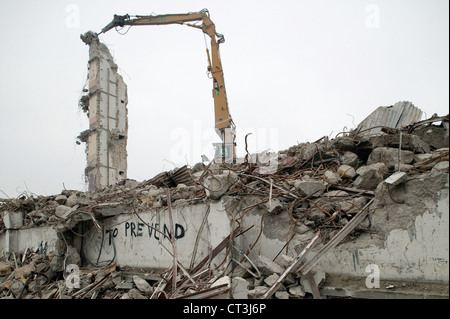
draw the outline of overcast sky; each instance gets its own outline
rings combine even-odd
[[[88,47],[78,37],[89,29],[98,32],[111,21],[114,14],[140,15],[195,12],[207,7],[218,32],[224,34],[226,41],[220,48],[231,115],[237,127],[238,156],[245,156],[244,137],[250,131],[249,150],[253,152],[269,149],[280,151],[302,142],[312,142],[324,136],[333,137],[344,129],[352,129],[379,106],[388,106],[400,101],[410,101],[423,110],[426,117],[449,114],[449,0],[313,0],[222,0],[172,1],[166,0],[128,1],[0,0],[0,26],[2,31],[0,57],[0,197],[16,197],[24,192],[40,195],[59,194],[62,189],[86,190],[83,173],[86,165],[85,144],[76,145],[76,136],[88,127],[88,117],[77,106],[87,75]],[[142,181],[186,163],[193,165],[201,160],[201,154],[212,155],[211,143],[220,141],[213,131],[214,119],[211,81],[206,74],[207,61],[204,35],[200,30],[178,25],[133,27],[123,36],[113,29],[99,37],[110,49],[128,86],[129,137],[128,142],[128,178]]]

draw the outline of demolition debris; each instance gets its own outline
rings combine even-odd
[[[92,192],[65,190],[55,196],[38,196],[26,193],[12,199],[0,199],[0,236],[9,236],[14,232],[48,227],[56,232],[57,238],[51,251],[44,240],[38,247],[29,247],[21,251],[5,248],[0,262],[0,297],[8,299],[140,299],[275,298],[280,299],[323,298],[322,290],[329,276],[316,266],[343,243],[383,243],[392,230],[414,228],[415,209],[427,210],[437,191],[448,190],[449,155],[448,140],[448,115],[422,121],[414,115],[417,111],[411,103],[399,102],[388,114],[380,110],[389,121],[368,118],[354,131],[339,134],[333,140],[325,137],[316,142],[299,144],[277,154],[277,168],[270,174],[263,173],[265,164],[249,154],[243,163],[231,166],[224,164],[195,165],[195,169],[186,166],[158,174],[154,178],[141,182],[125,179],[106,187],[98,187]],[[144,227],[159,240],[158,249],[168,256],[171,266],[161,270],[124,266],[118,262],[119,243],[114,228],[106,224],[112,221],[129,227],[123,229],[137,238],[145,234]],[[230,217],[231,230],[228,235],[207,244],[207,253],[201,254],[198,248],[204,238],[193,237],[190,265],[182,260],[181,239],[188,232],[203,233],[212,226],[206,221],[217,201],[225,202],[223,214]],[[173,210],[191,207],[206,204],[205,220],[193,229],[177,224],[173,217]],[[285,233],[284,246],[270,257],[256,251],[256,244],[264,238],[281,241],[279,223]],[[85,250],[95,233],[101,238],[97,260],[89,259]],[[149,223],[142,215],[149,211],[157,215],[164,211],[168,218],[168,224]],[[108,262],[99,260],[109,240],[112,257]],[[252,244],[240,245],[250,232],[255,240]],[[370,123],[376,123],[377,129],[372,135]],[[400,112],[403,120],[390,121]],[[448,242],[442,256],[448,256]],[[128,222],[133,216],[138,218],[136,223]],[[395,207],[395,211],[388,211],[385,207]],[[245,218],[255,218],[253,223]],[[83,241],[79,246],[76,239]]]

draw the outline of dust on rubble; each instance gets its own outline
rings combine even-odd
[[[143,211],[166,209],[169,204],[173,207],[208,203],[222,199],[230,202],[227,212],[240,217],[253,207],[263,207],[273,219],[288,213],[292,236],[286,239],[286,246],[294,236],[320,231],[322,244],[329,242],[360,212],[370,200],[376,199],[368,209],[369,213],[339,244],[350,241],[357,242],[361,234],[377,235],[381,230],[373,226],[370,213],[376,208],[393,202],[397,205],[408,205],[408,201],[400,203],[396,195],[405,184],[420,188],[420,181],[443,181],[449,171],[449,149],[430,139],[426,142],[414,132],[426,125],[429,130],[441,130],[441,126],[435,126],[429,121],[419,125],[417,123],[402,129],[386,128],[381,135],[360,135],[358,131],[341,133],[333,139],[325,137],[313,143],[300,143],[276,154],[276,164],[263,160],[267,154],[250,154],[238,164],[232,166],[212,163],[206,165],[199,163],[192,168],[187,166],[159,174],[151,179],[142,182],[126,179],[114,185],[91,192],[64,190],[59,194],[45,197],[23,192],[18,198],[0,199],[0,234],[6,231],[6,214],[15,213],[23,214],[21,229],[45,226],[53,227],[58,233],[71,232],[81,222],[91,222],[91,226],[108,219],[114,209],[122,214],[138,214]],[[59,252],[49,254],[42,250],[11,253],[4,254],[0,262],[0,298],[83,298],[140,299],[191,296],[202,298],[244,296],[260,299],[295,260],[288,254],[279,254],[277,263],[263,262],[265,256],[260,256],[259,260],[244,259],[235,264],[231,273],[218,275],[200,265],[197,270],[203,275],[194,279],[188,270],[178,271],[178,290],[171,291],[169,281],[173,269],[157,273],[126,274],[115,263],[103,268],[82,268],[80,253],[61,242]],[[274,298],[311,298],[314,293],[298,273],[294,272],[284,278]],[[65,266],[69,257],[80,267],[78,288],[71,288]],[[381,191],[387,187],[384,180],[397,172],[404,172],[402,179],[390,185],[388,193]],[[318,276],[317,287],[324,283],[325,276]],[[246,198],[259,198],[249,206]],[[448,116],[442,121],[448,124]],[[231,239],[238,234],[231,233]]]

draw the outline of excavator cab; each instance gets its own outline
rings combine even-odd
[[[234,150],[236,145],[236,143],[213,143],[213,146],[215,150],[215,153],[213,161],[215,163],[220,163],[224,162],[228,164],[235,164],[236,159],[235,158]]]

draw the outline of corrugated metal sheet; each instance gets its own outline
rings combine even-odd
[[[405,101],[403,102],[397,102],[394,106],[386,107],[379,107],[358,125],[356,131],[363,135],[376,135],[381,133],[381,127],[387,127],[397,129],[410,125],[420,120],[422,116],[423,111],[416,107],[410,102]]]
[[[189,169],[186,165],[180,168],[177,168],[169,172],[162,172],[157,175],[153,178],[147,181],[146,184],[150,184],[154,185],[158,187],[176,187],[178,184],[193,185],[194,183],[189,173]]]

